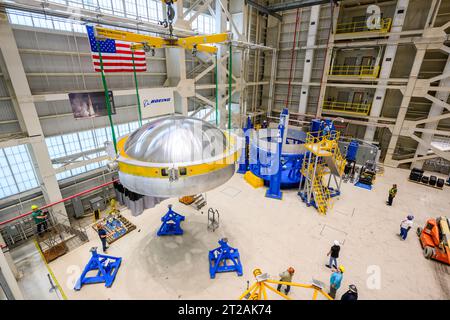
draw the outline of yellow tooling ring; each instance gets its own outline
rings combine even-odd
[[[143,162],[137,161],[129,157],[124,150],[124,146],[129,136],[128,134],[119,139],[117,146],[119,156],[118,160],[119,164],[119,171],[132,175],[153,178],[169,179],[169,176],[163,175],[162,170],[163,169],[171,168],[168,166],[160,166],[148,165]],[[186,166],[179,166],[179,168],[186,168],[186,177],[201,175],[222,169],[237,161],[239,158],[239,150],[236,150],[236,137],[230,135],[225,133],[226,138],[229,146],[225,152],[225,156],[219,159],[205,163],[188,165]]]

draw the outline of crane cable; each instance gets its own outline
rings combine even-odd
[[[285,106],[287,108],[289,107],[291,91],[292,73],[293,69],[294,61],[296,57],[296,53],[295,48],[297,39],[297,35],[298,27],[300,19],[299,14],[299,8],[297,8],[296,15],[296,19],[294,37],[293,44],[291,52],[291,61],[290,68],[288,85],[288,89]]]

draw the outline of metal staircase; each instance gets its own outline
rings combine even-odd
[[[313,205],[321,214],[325,214],[331,206],[331,198],[335,195],[340,195],[340,182],[344,173],[346,162],[340,151],[338,143],[339,137],[339,133],[335,132],[331,134],[325,135],[318,133],[308,133],[305,145],[305,148],[309,151],[303,162],[301,171],[302,177],[298,193],[302,199],[308,206]],[[330,187],[333,176],[337,186],[336,188]],[[324,178],[328,175],[328,183],[324,183]]]
[[[317,210],[322,214],[326,214],[327,210],[330,206],[330,202],[331,198],[330,192],[326,185],[323,182],[324,175],[326,174],[325,165],[321,164],[317,167],[317,171],[313,183],[313,193],[315,204],[316,202]]]

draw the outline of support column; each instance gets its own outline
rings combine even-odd
[[[398,46],[396,43],[386,46],[385,52],[379,76],[380,80],[378,83],[381,86],[386,86],[391,73]],[[401,32],[402,30],[405,17],[409,2],[409,0],[398,0],[391,29],[391,32]],[[377,88],[375,92],[370,114],[371,117],[380,117],[387,89],[385,88]],[[364,138],[367,141],[373,141],[376,130],[376,126],[367,126]],[[397,34],[391,34],[388,40],[398,40],[401,36]]]
[[[395,166],[395,161],[393,161],[393,157],[397,144],[410,101],[413,93],[423,60],[427,49],[427,45],[422,45],[416,44],[416,49],[417,49],[413,65],[410,74],[407,86],[403,93],[403,98],[399,110],[386,155],[385,163],[386,165]]]
[[[320,4],[315,6],[311,7],[309,27],[307,36],[307,40],[306,47],[313,47],[316,43],[318,26],[320,9]],[[305,58],[303,76],[302,83],[310,83],[311,79],[312,68],[314,56],[314,49],[307,49],[305,54]],[[298,114],[306,114],[310,85],[302,85],[300,95]]]
[[[187,77],[186,72],[186,54],[185,50],[178,48],[165,48],[167,78],[164,87],[177,87],[181,82],[186,80]],[[176,89],[174,92],[174,107],[175,113],[181,114],[187,116],[188,112],[188,101],[187,97],[183,96]],[[183,0],[178,0],[173,6],[176,13],[176,20],[173,24],[178,27],[186,27],[186,24],[182,17],[183,15]],[[166,5],[163,3],[164,18],[167,19]]]
[[[430,147],[434,135],[430,133],[423,133],[422,138],[425,142],[425,144],[419,144],[414,157],[426,155]],[[433,102],[428,115],[428,118],[436,117],[442,114],[444,110],[443,106]],[[449,97],[449,92],[441,91],[437,91],[435,97],[440,100],[446,102]],[[426,123],[424,128],[428,130],[436,130],[438,126],[438,121],[434,122]],[[450,87],[450,78],[447,78],[440,81],[439,87]],[[449,56],[444,69],[443,74],[450,73],[450,54]],[[412,163],[411,167],[422,167],[425,161],[416,161]]]
[[[328,76],[331,65],[331,59],[333,55],[333,46],[334,42],[335,32],[337,25],[338,18],[340,6],[334,6],[333,13],[333,20],[330,22],[332,30],[330,30],[329,38],[328,40],[325,58],[322,78],[321,82],[318,102],[316,114],[316,117],[322,117],[322,110],[327,86]]]
[[[177,87],[179,83],[186,80],[186,54],[185,50],[178,48],[165,48],[166,61],[167,79],[164,86],[171,87]],[[174,108],[176,113],[181,114],[186,116],[188,113],[188,101],[187,97],[183,97],[176,89],[174,92]]]
[[[0,283],[2,287],[5,292],[8,299],[23,300],[24,298],[16,280],[12,271],[9,266],[2,249],[0,249]]]
[[[55,202],[61,200],[62,196],[50,157],[36,109],[17,46],[12,29],[5,14],[0,16],[0,47],[6,67],[3,72],[8,74],[9,78],[14,89],[12,99],[16,101],[20,113],[19,118],[23,119],[24,128],[29,137],[39,137],[38,141],[30,143],[31,153],[37,165],[37,173],[41,186],[41,190],[47,203]],[[52,207],[53,215],[59,222],[67,224],[68,222],[67,213],[64,204],[61,203]]]
[[[217,69],[217,79],[219,87],[217,94],[219,95],[217,100],[219,103],[218,111],[220,120],[219,127],[223,129],[227,127],[227,111],[224,102],[226,98],[226,93],[227,75],[225,71],[219,66]],[[226,9],[228,6],[228,0],[215,0],[215,32],[220,33],[227,32],[227,18],[221,7],[221,2]],[[221,58],[228,53],[228,45],[218,45],[217,58],[218,63],[220,64]]]

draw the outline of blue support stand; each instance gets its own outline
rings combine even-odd
[[[122,258],[105,255],[97,253],[97,247],[92,247],[90,251],[92,254],[92,256],[75,285],[74,289],[79,291],[83,285],[87,284],[100,283],[105,283],[105,287],[111,287],[114,281],[118,271],[121,264]],[[97,271],[97,275],[89,277],[85,276],[91,271]]]
[[[266,192],[265,197],[282,200],[281,183],[281,165],[282,147],[285,142],[284,133],[288,124],[289,112],[287,108],[284,108],[280,116],[280,121],[278,126],[277,145],[277,153],[274,160],[271,164],[273,167],[271,168],[272,172],[270,179],[270,183],[269,187]]]
[[[245,128],[244,126],[245,143],[243,152],[241,153],[241,157],[239,161],[239,166],[237,172],[237,173],[244,174],[249,170],[249,154],[250,136],[251,130],[253,126],[250,115],[247,119],[247,122]]]
[[[209,264],[210,278],[214,280],[216,273],[229,272],[237,271],[238,276],[243,276],[243,271],[239,253],[238,249],[230,247],[226,238],[224,238],[219,240],[220,247],[213,250],[209,251]],[[229,260],[232,263],[228,264]]]
[[[168,205],[169,211],[161,218],[162,224],[160,228],[157,233],[157,236],[174,235],[181,235],[183,234],[183,230],[181,228],[181,222],[185,220],[185,217],[177,213],[172,210],[172,205]]]

